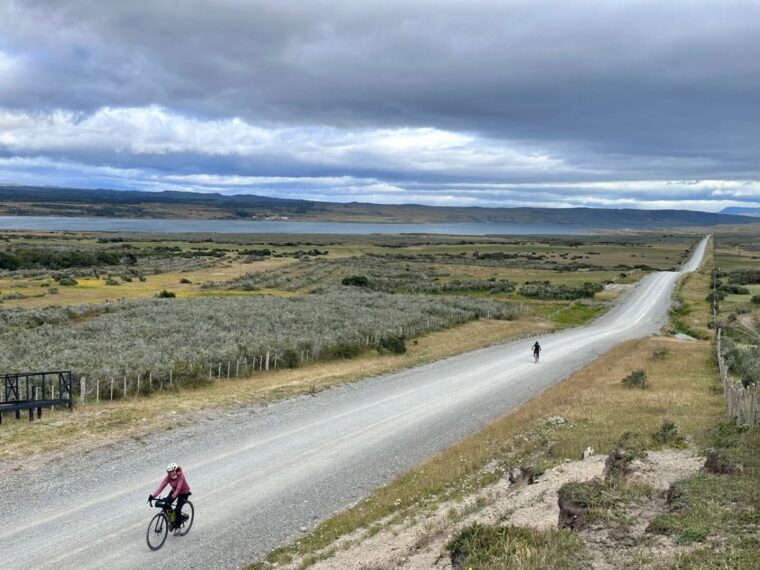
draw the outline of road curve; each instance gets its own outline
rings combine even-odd
[[[664,322],[674,286],[681,275],[700,266],[707,240],[703,239],[682,271],[651,273],[613,309],[590,325],[539,337],[544,349],[540,364],[533,364],[530,350],[532,338],[472,352],[404,372],[346,385],[309,397],[294,398],[265,407],[211,413],[188,426],[82,456],[62,459],[52,469],[15,471],[0,468],[0,558],[3,568],[142,568],[236,568],[299,536],[301,527],[313,528],[319,521],[344,508],[417,463],[470,434],[564,378],[619,343],[656,332]],[[187,537],[170,537],[159,552],[150,552],[145,545],[145,531],[152,512],[145,502],[169,461],[176,461],[185,467],[196,508],[196,522]]]

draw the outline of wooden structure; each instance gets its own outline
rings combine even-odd
[[[42,407],[63,406],[73,409],[72,371],[52,371],[50,372],[33,372],[4,374],[0,375],[0,381],[3,385],[2,399],[0,399],[0,425],[4,414],[15,412],[16,419],[20,419],[22,410],[28,410],[29,422],[34,419],[35,409],[38,418],[42,417]]]

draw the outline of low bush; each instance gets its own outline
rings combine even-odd
[[[621,383],[628,388],[637,388],[644,389],[648,387],[647,382],[647,375],[643,369],[636,369],[628,375],[622,379]]]
[[[729,275],[729,283],[737,285],[760,284],[760,270],[734,270]]]
[[[192,281],[184,277],[180,279],[179,283],[182,284],[192,284]]]
[[[591,298],[598,292],[603,291],[603,285],[595,283],[585,283],[580,287],[571,287],[567,285],[557,285],[553,284],[549,281],[528,281],[520,288],[519,292],[526,297],[553,300],[573,300],[583,298]]]
[[[718,290],[724,293],[733,294],[746,295],[750,293],[749,289],[745,287],[737,285],[724,285],[719,285]]]
[[[652,352],[652,354],[651,358],[654,360],[666,360],[669,356],[669,352],[667,348],[662,348],[656,350]]]
[[[357,344],[348,342],[339,342],[323,348],[320,354],[323,358],[330,359],[351,359],[362,353],[362,347]]]
[[[625,478],[631,473],[633,461],[646,458],[645,443],[639,434],[632,432],[625,432],[620,438],[616,446],[606,458],[604,471],[606,479],[614,479]]]
[[[288,368],[298,368],[301,362],[299,353],[295,350],[290,348],[283,351],[281,358],[281,362],[283,367]]]
[[[405,338],[401,336],[386,336],[381,338],[379,343],[381,351],[385,351],[396,354],[402,354],[406,352]]]
[[[677,427],[673,421],[668,418],[664,418],[661,425],[660,429],[652,435],[652,439],[655,445],[662,447],[667,447],[682,448],[687,446],[685,437],[679,433]]]
[[[162,290],[153,297],[158,298],[176,298],[176,294],[173,292],[166,290]]]
[[[369,279],[365,276],[358,276],[354,275],[342,279],[341,283],[346,286],[367,287],[369,286]]]

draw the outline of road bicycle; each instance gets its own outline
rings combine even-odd
[[[152,518],[147,529],[146,540],[150,549],[155,551],[161,548],[166,540],[170,529],[175,521],[175,515],[171,500],[167,497],[151,500],[149,505],[163,509]],[[179,537],[187,534],[192,526],[194,519],[194,506],[188,499],[182,507],[181,516],[181,520],[178,531],[176,525],[174,529]]]

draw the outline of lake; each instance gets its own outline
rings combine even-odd
[[[561,235],[589,235],[593,233],[588,227],[562,224],[461,223],[433,223],[425,224],[403,223],[356,223],[230,220],[172,220],[86,217],[22,216],[0,216],[0,229],[91,231],[164,233],[241,233],[330,234],[364,235],[377,234],[411,234],[490,235],[496,234],[515,235],[546,234]]]

